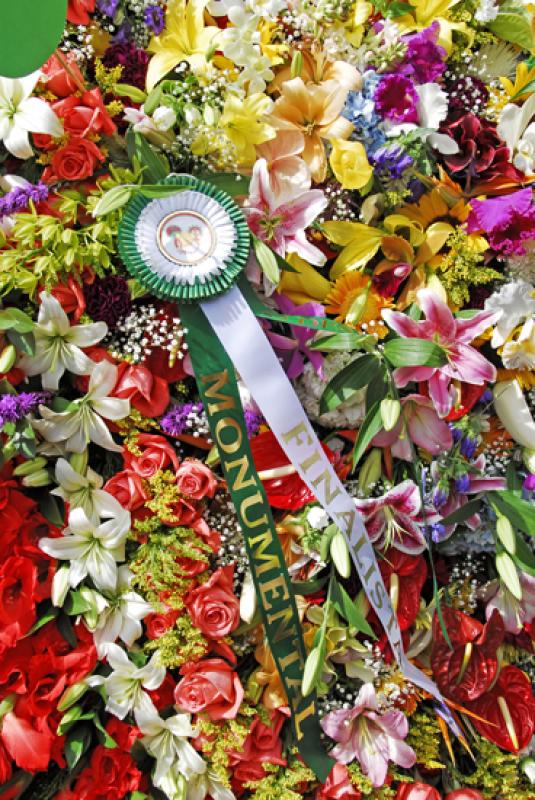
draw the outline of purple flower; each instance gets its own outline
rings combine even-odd
[[[371,781],[375,788],[383,786],[386,779],[389,761],[407,769],[414,765],[416,757],[412,748],[403,741],[408,733],[408,720],[401,710],[390,710],[381,714],[373,683],[365,683],[360,690],[354,708],[334,711],[325,716],[320,723],[324,732],[337,743],[332,752],[337,761],[347,764],[357,758],[363,771]]]
[[[487,234],[490,245],[496,252],[509,256],[514,254],[525,255],[524,241],[535,238],[535,206],[532,201],[532,188],[526,188],[506,195],[485,200],[471,200],[472,209],[467,221],[467,228],[468,232],[483,231]]]
[[[446,504],[448,499],[448,495],[443,488],[437,487],[433,493],[433,504],[437,510]]]
[[[16,423],[35,410],[41,404],[47,403],[51,397],[50,392],[23,392],[19,395],[7,394],[0,395],[0,428],[9,423]]]
[[[470,477],[468,473],[464,474],[455,480],[455,488],[457,492],[465,493],[469,491],[470,487]]]
[[[119,0],[98,0],[97,4],[98,10],[104,15],[113,18],[117,10],[119,4]]]
[[[412,80],[402,75],[387,74],[382,78],[375,91],[374,98],[376,109],[381,116],[395,123],[416,123],[418,119],[417,107],[418,96]]]
[[[523,483],[523,488],[528,491],[531,491],[535,490],[535,474],[531,474],[527,475]]]
[[[114,330],[121,319],[128,315],[131,310],[131,300],[127,282],[123,276],[111,275],[101,279],[96,279],[94,283],[84,286],[84,294],[86,301],[87,312],[94,321],[105,321],[110,330]]]
[[[244,408],[244,417],[246,425],[247,433],[249,439],[257,433],[259,428],[263,421],[263,417],[262,414],[252,408]]]
[[[120,41],[116,36],[113,43],[106,51],[102,60],[105,67],[110,68],[119,65],[123,67],[121,79],[124,82],[137,87],[141,89],[145,89],[145,82],[148,62],[150,57],[143,49],[138,49],[132,41]]]
[[[0,218],[16,213],[25,209],[29,206],[30,200],[35,204],[43,202],[48,198],[49,191],[46,184],[39,183],[35,185],[29,184],[25,186],[16,187],[0,198]]]
[[[403,174],[413,163],[412,157],[403,151],[401,147],[397,146],[382,147],[377,150],[370,159],[375,168],[375,173],[380,178],[394,180],[398,180],[402,178]]]
[[[200,402],[189,402],[183,404],[174,406],[161,417],[160,422],[161,429],[167,434],[175,436],[182,435],[191,425],[193,419],[203,412],[203,404]]]
[[[477,447],[477,439],[473,439],[469,437],[464,437],[461,442],[460,451],[463,456],[469,460],[473,458],[475,454]]]
[[[304,367],[304,355],[312,363],[318,375],[322,375],[323,356],[317,351],[313,351],[308,347],[308,343],[317,332],[317,328],[307,328],[299,326],[289,325],[293,338],[269,331],[268,338],[282,360],[289,378],[293,379],[302,374]],[[274,297],[280,310],[285,314],[304,317],[311,316],[325,316],[325,309],[320,303],[311,302],[297,306],[288,298],[280,294],[276,293]]]
[[[164,14],[162,7],[158,5],[152,5],[145,8],[144,15],[144,21],[147,26],[155,35],[159,35],[165,27]]]
[[[439,32],[439,24],[436,20],[430,27],[413,35],[401,37],[407,44],[407,49],[404,61],[406,62],[401,69],[402,74],[413,77],[416,82],[420,84],[435,82],[444,72],[447,54],[445,49],[437,43]]]

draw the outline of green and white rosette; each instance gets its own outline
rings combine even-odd
[[[305,663],[309,669],[295,597],[266,494],[254,466],[235,374],[239,373],[294,468],[342,533],[365,592],[384,629],[393,653],[406,677],[443,703],[435,683],[406,659],[400,629],[363,520],[330,463],[294,390],[256,317],[281,318],[260,304],[245,281],[237,282],[250,254],[250,235],[243,214],[231,197],[211,184],[188,175],[172,175],[164,183],[176,185],[178,192],[153,199],[137,194],[128,203],[119,230],[119,251],[130,273],[150,292],[166,300],[176,300],[185,330],[194,373],[243,535],[268,642],[288,697],[296,741],[302,758],[324,782],[335,762],[324,752],[314,692],[302,693]],[[291,316],[283,320],[310,328],[336,330],[343,326],[324,320]]]
[[[247,262],[250,239],[248,227],[240,209],[228,195],[207,182],[188,175],[171,175],[163,182],[177,185],[177,193],[152,200],[138,193],[128,204],[119,231],[119,250],[123,260],[132,275],[156,296],[181,303],[199,302],[226,291],[235,281]]]

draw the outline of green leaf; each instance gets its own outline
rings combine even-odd
[[[64,521],[63,504],[59,502],[57,498],[48,491],[43,493],[39,499],[39,507],[42,514],[57,527],[63,527]]]
[[[70,591],[68,594],[63,607],[64,612],[71,616],[76,616],[90,610],[92,607],[90,603],[84,599],[80,592]]]
[[[499,575],[504,584],[515,598],[520,601],[522,598],[522,590],[516,566],[514,560],[507,552],[503,551],[496,554],[496,567]]]
[[[17,350],[28,355],[34,355],[35,349],[35,341],[33,333],[19,333],[16,329],[12,328],[7,331],[7,337],[11,343],[15,346]]]
[[[306,581],[298,581],[292,582],[292,587],[295,593],[301,596],[306,596],[314,594],[323,588],[329,578],[323,577],[321,578],[313,579]]]
[[[199,176],[200,178],[209,182],[232,197],[243,195],[247,195],[249,191],[250,177],[241,175],[234,173],[206,173]]]
[[[527,50],[532,50],[535,45],[533,34],[531,29],[530,20],[528,15],[521,12],[519,13],[499,13],[495,19],[491,22],[487,26],[491,32],[500,38],[517,45]]]
[[[253,246],[256,258],[262,270],[270,282],[275,285],[278,285],[280,278],[280,269],[274,252],[261,240],[256,237],[253,237]]]
[[[535,536],[535,507],[531,504],[521,499],[512,490],[497,491],[489,492],[488,496],[489,500],[498,510],[501,514],[508,518],[513,525],[531,536]]]
[[[331,411],[350,399],[356,392],[364,388],[373,379],[380,369],[380,363],[376,356],[369,354],[364,354],[348,364],[333,377],[326,387],[320,399],[320,414]]]
[[[448,526],[450,525],[462,523],[474,514],[478,512],[481,506],[480,500],[475,499],[468,502],[441,520],[441,524]]]
[[[497,535],[505,550],[510,554],[515,554],[516,538],[515,532],[509,520],[504,516],[500,515],[497,520],[496,527]]]
[[[51,608],[41,614],[40,614],[39,618],[30,629],[22,638],[26,638],[32,635],[38,630],[43,627],[58,616],[60,610],[56,608]]]
[[[508,489],[515,492],[520,493],[522,489],[522,481],[517,469],[515,462],[512,459],[507,466],[506,474],[507,488]]]
[[[120,83],[116,83],[113,88],[114,93],[120,96],[124,96],[128,97],[136,103],[143,103],[147,98],[147,94],[137,87],[128,84]]]
[[[535,556],[523,539],[520,534],[516,533],[515,551],[511,555],[519,569],[535,577]]]
[[[372,639],[376,639],[375,634],[359,608],[352,600],[342,585],[337,582],[333,582],[331,593],[331,598],[336,611],[354,628],[358,631],[370,636]]]
[[[370,408],[360,429],[353,453],[352,460],[352,468],[354,470],[374,436],[382,429],[382,422],[379,401]]]
[[[99,716],[96,713],[93,720],[95,726],[99,732],[99,738],[107,749],[113,749],[117,747],[117,743],[107,732]]]
[[[123,186],[116,186],[107,191],[99,200],[92,212],[94,218],[108,214],[126,205],[133,195],[135,186],[129,185]]]
[[[365,347],[375,341],[375,337],[365,334],[361,334],[354,330],[348,330],[347,333],[337,333],[318,336],[314,341],[307,345],[310,349],[323,352],[336,351],[349,351],[359,349],[365,349]]]
[[[13,307],[0,310],[0,330],[13,329],[22,334],[32,332],[34,323],[32,319],[20,309]]]
[[[384,364],[380,364],[380,369],[376,376],[371,380],[367,388],[366,395],[366,408],[369,410],[375,403],[379,403],[387,396],[389,389],[388,373]]]
[[[387,12],[387,16],[395,18],[410,13],[414,11],[414,6],[404,2],[398,2],[397,0],[388,6]]]
[[[66,614],[61,614],[57,619],[57,626],[59,631],[62,636],[68,643],[72,648],[76,648],[78,644],[77,638],[75,633],[71,622]]]
[[[156,152],[141,134],[135,132],[135,153],[142,167],[144,167],[144,177],[149,178],[148,183],[157,183],[167,177],[170,171],[169,163],[164,156]]]
[[[68,709],[63,716],[59,724],[57,731],[58,735],[62,735],[72,728],[79,721],[84,720],[93,719],[95,715],[95,711],[85,712],[81,705],[75,705]]]
[[[447,357],[444,349],[435,343],[425,339],[407,339],[398,337],[387,341],[384,345],[384,354],[388,361],[395,367],[418,366],[440,367],[446,363]]]
[[[64,750],[65,759],[70,770],[74,768],[90,745],[92,737],[92,728],[88,723],[74,726],[67,739]]]
[[[134,191],[141,194],[146,197],[151,198],[158,198],[180,193],[185,190],[185,188],[172,184],[152,184],[154,185],[145,184],[138,187],[136,187]]]

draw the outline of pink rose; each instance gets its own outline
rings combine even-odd
[[[166,613],[160,614],[150,614],[144,619],[144,623],[147,637],[152,640],[157,639],[164,635],[167,631],[174,627],[177,618],[179,614],[178,610],[174,609],[169,609]]]
[[[226,662],[218,658],[212,658],[181,666],[180,673],[184,676],[175,689],[174,699],[177,706],[191,714],[206,713],[211,720],[232,719],[236,717],[242,701],[244,693],[239,677]]]
[[[395,800],[441,800],[441,795],[433,786],[419,782],[414,783],[402,783],[398,788],[396,795]]]
[[[315,800],[361,800],[362,795],[360,791],[352,785],[347,767],[337,762],[331,771],[323,787],[319,789]]]
[[[131,511],[135,510],[143,506],[149,496],[144,488],[142,479],[136,472],[129,470],[125,470],[115,474],[105,485],[104,489],[116,498],[123,507]]]
[[[233,591],[233,582],[234,564],[217,569],[205,583],[190,592],[186,600],[186,605],[195,626],[210,639],[219,639],[225,637],[239,625],[239,602]]]
[[[218,483],[216,478],[213,473],[207,466],[197,459],[190,459],[182,463],[176,473],[177,487],[183,495],[195,500],[199,500],[205,497],[213,497]]]
[[[164,469],[171,463],[175,471],[178,470],[179,464],[175,450],[163,436],[147,434],[141,433],[137,438],[136,444],[141,452],[139,456],[129,451],[124,451],[124,463],[126,468],[133,471],[141,477],[147,479],[153,476],[160,470]]]

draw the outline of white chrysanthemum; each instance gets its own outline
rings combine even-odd
[[[320,399],[328,382],[345,366],[355,358],[355,354],[347,353],[330,353],[325,358],[323,364],[324,379],[319,377],[311,363],[306,364],[302,376],[296,380],[295,389],[309,417],[323,426],[329,428],[353,428],[359,426],[365,416],[365,389],[357,391],[351,398],[333,411],[320,415],[319,408]]]

